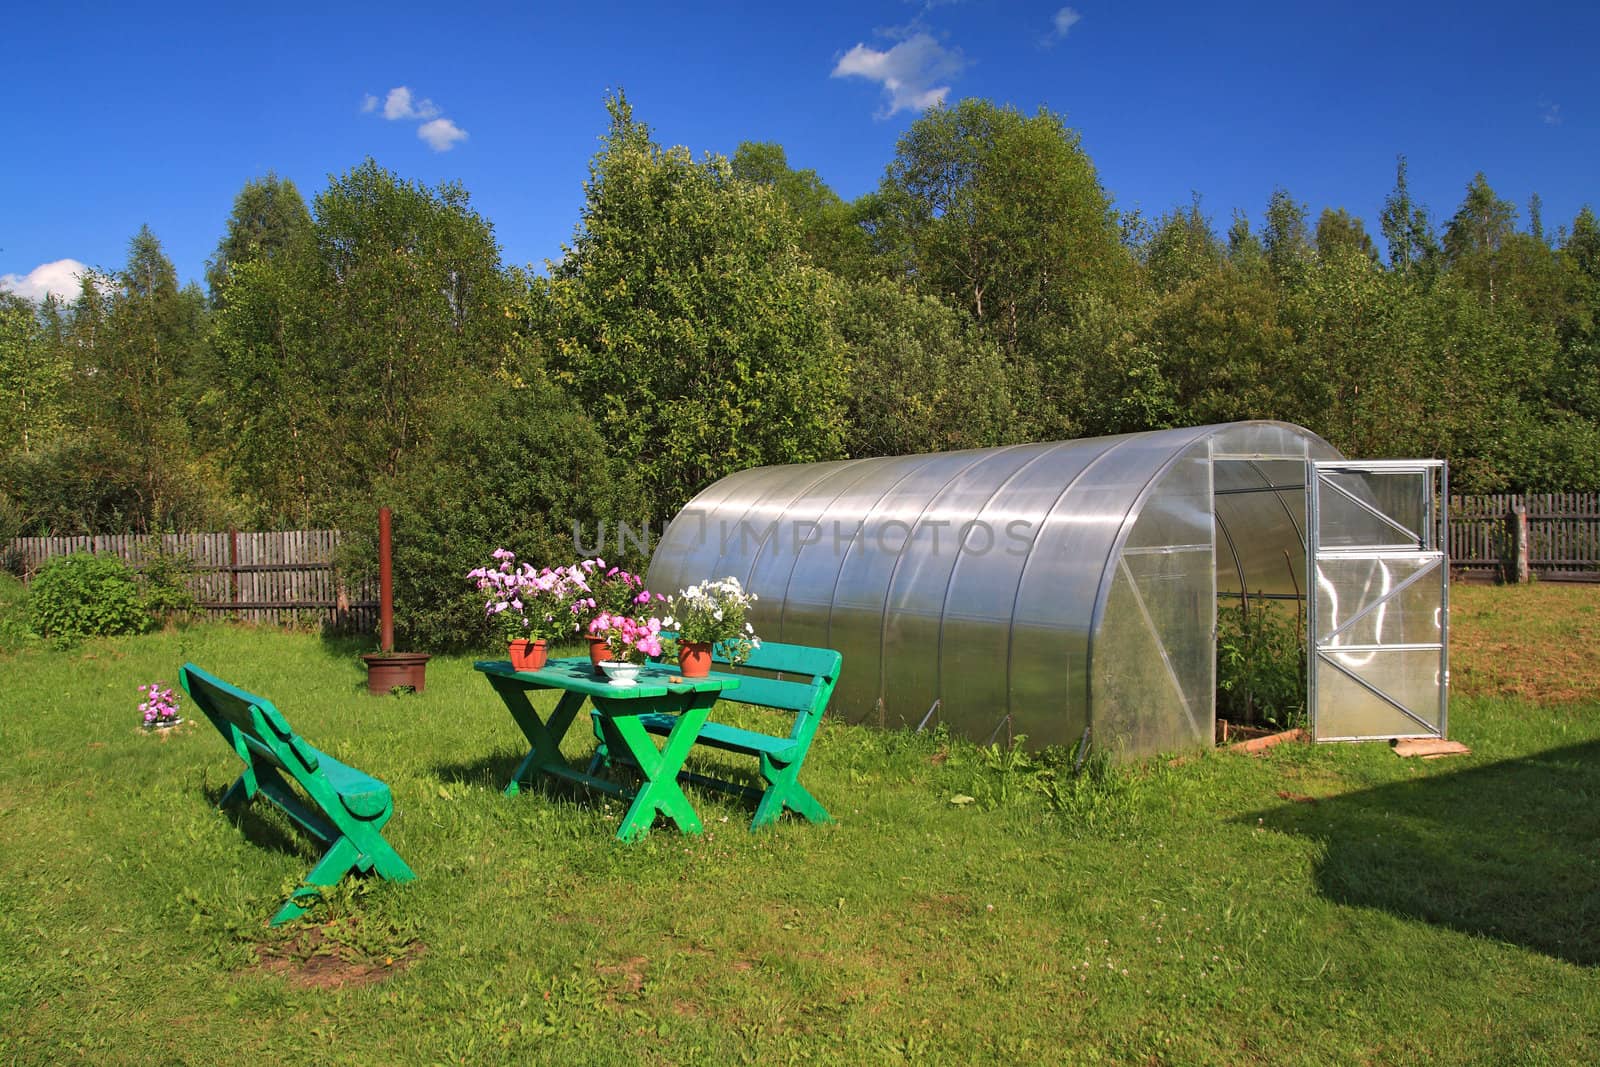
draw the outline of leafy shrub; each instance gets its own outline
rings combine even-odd
[[[1300,724],[1304,720],[1306,695],[1306,644],[1297,618],[1292,621],[1269,601],[1257,607],[1223,607],[1218,609],[1217,636],[1217,714],[1234,722],[1264,724],[1286,729]]]
[[[29,617],[34,632],[61,647],[71,646],[86,637],[138,633],[148,628],[149,618],[133,572],[119,557],[81,552],[47,561],[33,582],[29,594]]]
[[[606,444],[589,420],[558,387],[540,379],[522,387],[487,382],[477,389],[471,405],[446,419],[431,442],[412,456],[398,475],[379,490],[381,500],[393,500],[393,580],[397,648],[435,652],[490,647],[481,596],[465,576],[499,547],[536,566],[561,566],[579,557],[573,538],[573,522],[581,523],[590,546],[599,520],[606,519],[612,535],[620,518],[638,526],[636,483],[610,465]],[[376,505],[367,505],[340,523],[348,538],[341,562],[359,577],[376,575]],[[603,555],[611,563],[630,562],[609,543]]]
[[[157,537],[157,553],[146,559],[138,569],[144,605],[153,622],[160,624],[184,617],[195,610],[197,602],[190,583],[196,571],[195,563],[190,557],[177,553],[166,551]]]

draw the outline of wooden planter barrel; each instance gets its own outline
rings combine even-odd
[[[360,656],[368,669],[368,690],[372,695],[387,695],[397,689],[408,688],[420,694],[425,689],[425,666],[431,655],[424,653],[379,652]]]

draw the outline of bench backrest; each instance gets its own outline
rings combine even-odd
[[[742,667],[732,667],[720,646],[713,649],[713,658],[719,669],[740,674],[740,686],[722,696],[724,700],[797,713],[794,735],[800,735],[808,721],[818,719],[825,710],[841,669],[842,657],[836,650],[764,641],[750,656]]]
[[[180,681],[184,689],[245,761],[250,763],[259,758],[296,776],[316,774],[319,764],[317,751],[297,735],[271,702],[241,689],[190,663],[180,671]]]

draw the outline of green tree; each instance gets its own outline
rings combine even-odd
[[[1566,317],[1561,327],[1562,354],[1552,392],[1563,407],[1592,424],[1600,425],[1600,225],[1593,210],[1586,205],[1575,218],[1559,253],[1569,288]]]
[[[308,526],[329,521],[337,496],[350,487],[352,473],[337,459],[339,389],[347,385],[321,330],[329,304],[320,288],[325,274],[312,246],[296,254],[240,263],[229,270],[228,298],[216,312],[212,340],[218,356],[220,395],[216,417],[228,442],[226,465],[234,492],[245,504],[254,522],[268,526]]]
[[[314,239],[313,224],[309,210],[294,183],[269,171],[266,176],[248,181],[236,197],[224,234],[206,268],[206,280],[213,306],[220,306],[225,302],[230,270],[261,258],[271,258],[284,251],[303,252],[305,245]]]
[[[1495,194],[1481,171],[1468,184],[1465,199],[1445,230],[1443,250],[1447,266],[1492,304],[1498,297],[1496,287],[1504,272],[1501,257],[1502,250],[1514,233],[1515,207]]]
[[[1548,240],[1544,230],[1542,216],[1542,199],[1536,191],[1530,197],[1528,205],[1529,235],[1542,244],[1549,244]]]
[[[1136,269],[1107,196],[1080,139],[1059,116],[1045,109],[1030,117],[986,101],[971,99],[926,113],[902,135],[876,200],[875,237],[897,276],[967,313],[1000,347],[1006,358],[1020,434],[1041,437],[1072,436],[1081,431],[1087,377],[1135,292]]]
[[[519,353],[513,312],[518,288],[502,267],[491,225],[470,208],[470,197],[462,186],[449,182],[432,189],[402,180],[370,160],[332,182],[315,200],[317,245],[327,306],[325,339],[344,386],[337,404],[341,459],[358,469],[393,476],[406,449],[427,436],[431,412],[463,372],[500,370],[514,365]]]
[[[1600,284],[1600,222],[1591,206],[1585,205],[1575,218],[1569,234],[1562,246],[1563,255],[1570,259],[1574,267],[1591,282]]]
[[[1305,205],[1294,200],[1287,190],[1280,187],[1274,190],[1269,199],[1262,235],[1262,242],[1266,262],[1280,279],[1287,282],[1297,280],[1311,261],[1312,249],[1307,223],[1308,212]]]
[[[1400,154],[1397,158],[1395,187],[1386,200],[1380,216],[1381,229],[1388,247],[1390,269],[1402,273],[1421,268],[1430,269],[1440,250],[1425,208],[1412,200],[1408,186],[1406,157]]]
[[[1047,109],[1027,118],[1014,109],[972,99],[928,112],[901,138],[881,190],[901,270],[947,302],[966,310],[1011,350],[1023,344],[1032,324],[1069,318],[1077,301],[1125,287],[1132,271],[1114,213],[1078,134]]]
[[[1265,263],[1265,250],[1261,239],[1252,232],[1248,216],[1236,208],[1227,235],[1227,250],[1229,263],[1237,269],[1247,272],[1255,272]]]
[[[1189,207],[1172,211],[1161,218],[1149,240],[1143,246],[1143,259],[1151,285],[1157,292],[1168,293],[1186,283],[1213,273],[1220,268],[1225,258],[1225,251],[1208,218],[1203,214],[1199,195],[1195,194]]]
[[[1153,414],[1176,425],[1196,425],[1240,419],[1284,417],[1288,414],[1281,389],[1293,366],[1292,334],[1280,317],[1278,287],[1263,283],[1256,271],[1230,266],[1214,275],[1198,279],[1163,297],[1141,331],[1140,344],[1160,357],[1155,366],[1134,364],[1146,399],[1142,401]]]
[[[71,390],[82,436],[98,465],[124,467],[138,493],[138,507],[124,519],[141,533],[154,527],[187,528],[203,523],[217,503],[214,489],[196,459],[188,422],[188,389],[192,367],[205,337],[204,300],[197,287],[179,288],[175,270],[147,225],[130,240],[127,265],[113,276],[89,272],[65,333],[77,365]]]
[[[1319,218],[1316,229],[1315,242],[1318,258],[1325,260],[1332,259],[1342,250],[1352,250],[1376,262],[1377,251],[1360,218],[1350,215],[1342,208],[1337,209],[1325,208]]]
[[[852,287],[841,304],[838,325],[849,354],[850,385],[847,403],[846,453],[852,457],[909,454],[989,446],[1006,440],[1012,422],[1004,361],[994,343],[981,335],[965,317],[933,297],[917,293],[892,280],[874,280]]]
[[[1278,383],[1287,417],[1314,429],[1349,455],[1370,458],[1429,455],[1438,444],[1419,435],[1437,387],[1435,362],[1422,344],[1426,290],[1405,275],[1381,271],[1367,251],[1354,242],[1335,240],[1323,251],[1302,285],[1285,299],[1282,319],[1293,335],[1294,350],[1288,374]]]
[[[731,161],[732,176],[737,179],[768,187],[799,219],[802,246],[816,264],[842,277],[859,278],[869,275],[872,269],[872,251],[868,233],[861,223],[858,207],[842,200],[812,169],[794,170],[789,167],[786,154],[781,145],[768,142],[743,142],[736,150]]]
[[[8,292],[0,292],[0,455],[14,449],[26,455],[54,437],[65,423],[62,399],[67,384],[69,367],[59,342],[59,310],[52,296],[42,307]]]
[[[661,149],[621,94],[607,101],[612,124],[591,167],[582,222],[565,257],[534,290],[535,325],[552,370],[583,404],[616,454],[635,464],[644,486],[649,519],[669,517],[688,497],[717,477],[754,465],[835,458],[843,447],[844,352],[832,324],[839,283],[812,264],[801,247],[795,215],[766,187],[737,179],[726,160],[713,156],[697,164],[685,148]]]
[[[374,479],[396,474],[408,452],[427,441],[437,417],[456,403],[461,381],[479,374],[511,370],[526,353],[519,329],[520,283],[503,269],[491,226],[471,209],[467,191],[452,183],[434,189],[404,181],[369,160],[331,182],[316,198],[311,240],[284,242],[275,253],[230,266],[226,301],[218,317],[215,339],[227,388],[220,422],[236,442],[229,464],[237,488],[252,495],[256,515],[265,521],[324,522],[350,507],[365,515]]]

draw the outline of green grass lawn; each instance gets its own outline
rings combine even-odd
[[[1084,791],[1046,796],[1033,765],[1015,767],[966,743],[824,723],[805,778],[838,823],[746,833],[750,808],[716,794],[690,792],[708,832],[692,839],[662,827],[633,847],[614,841],[620,805],[573,794],[499,795],[522,750],[520,733],[468,659],[434,659],[424,695],[368,697],[356,647],[306,635],[206,626],[55,651],[24,641],[0,666],[0,1062],[718,1063],[1580,1063],[1600,1058],[1600,677],[1565,674],[1557,697],[1481,695],[1452,700],[1451,731],[1473,754],[1434,761],[1397,759],[1385,746],[1280,746],[1259,759],[1224,751],[1149,762]],[[234,818],[213,808],[240,765],[206,721],[155,737],[138,729],[138,684],[175,678],[186,659],[271,698],[312,744],[391,783],[398,811],[385,834],[420,876],[407,886],[349,881],[305,921],[274,931],[263,923],[316,857],[267,804]],[[1461,647],[1512,655],[1480,631],[1537,591],[1462,588],[1454,591]],[[1566,655],[1600,602],[1600,587],[1552,608],[1524,655]]]

